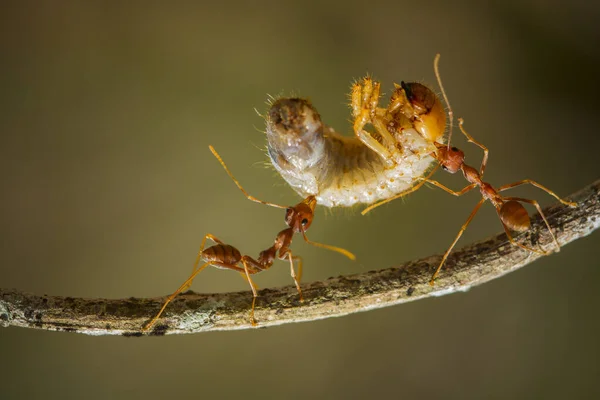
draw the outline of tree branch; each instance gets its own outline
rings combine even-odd
[[[256,317],[260,327],[321,319],[384,307],[433,296],[438,296],[458,291],[465,291],[474,286],[499,277],[533,262],[541,256],[510,245],[504,232],[482,242],[471,244],[451,254],[434,287],[427,284],[441,257],[433,256],[391,268],[335,278],[302,285],[305,303],[300,303],[294,286],[261,290],[257,300]],[[166,298],[90,299],[28,294],[17,290],[0,289],[0,324],[5,327],[14,326],[100,335],[142,336],[141,328],[159,309]],[[191,291],[177,297],[167,308],[163,316],[148,334],[153,335],[176,334],[251,328],[249,313],[252,296],[250,291],[218,294],[197,294]],[[544,210],[561,246],[591,233],[600,226],[600,179],[569,198],[580,204],[576,209],[557,204]],[[544,249],[552,249],[552,240],[538,214],[533,220],[531,230],[517,238],[532,247],[544,243]]]

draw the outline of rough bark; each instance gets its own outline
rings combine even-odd
[[[496,278],[529,264],[542,256],[511,245],[503,233],[483,241],[471,244],[452,253],[433,288],[428,282],[440,259],[439,255],[405,263],[396,267],[329,279],[302,285],[305,301],[301,304],[294,286],[260,290],[256,305],[256,318],[260,328],[294,322],[311,321],[389,306],[419,299],[462,291]],[[166,298],[91,299],[29,294],[16,290],[0,289],[0,324],[5,327],[13,326],[82,333],[92,335],[113,335],[134,336],[176,334],[252,328],[249,319],[249,310],[252,299],[251,291],[216,294],[198,294],[190,291],[179,296],[168,306],[163,316],[149,332],[142,332],[141,327],[150,320],[160,308]],[[579,203],[576,209],[557,204],[544,210],[561,246],[592,233],[600,224],[600,179],[568,198]],[[539,215],[532,220],[532,229],[517,238],[524,244],[552,249],[552,240]]]

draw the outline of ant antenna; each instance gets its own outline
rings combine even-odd
[[[444,89],[439,71],[439,63],[440,55],[439,53],[435,55],[434,64],[434,69],[437,81],[442,93],[445,102],[448,108],[449,126],[448,142],[447,145],[449,151],[450,147],[453,125],[453,112]]]
[[[302,230],[302,234],[305,241],[309,244],[319,247],[337,252],[345,256],[351,260],[355,260],[356,258],[354,254],[344,249],[337,247],[320,243],[311,241],[308,239],[304,230]]]
[[[287,209],[288,207],[276,204],[263,201],[256,198],[248,194],[245,190],[229,170],[225,163],[220,156],[216,151],[212,145],[209,145],[209,149],[221,164],[227,173],[237,186],[243,193],[247,198],[249,200],[266,205],[274,207],[283,209]]]

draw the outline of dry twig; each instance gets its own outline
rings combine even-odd
[[[303,285],[304,303],[299,303],[295,286],[260,290],[257,302],[256,315],[260,328],[293,322],[310,321],[394,305],[423,298],[467,290],[473,286],[492,280],[532,262],[541,256],[511,245],[503,233],[486,240],[469,245],[453,253],[433,288],[427,283],[440,260],[440,256],[433,256],[391,268],[335,278]],[[141,328],[158,310],[166,298],[90,299],[28,294],[17,290],[0,289],[0,325],[15,326],[98,335],[142,336]],[[153,335],[175,334],[251,328],[248,316],[252,295],[250,291],[232,293],[214,294],[198,294],[190,292],[181,295],[170,304],[164,315],[148,334]],[[591,233],[600,226],[600,179],[569,198],[580,204],[574,209],[557,204],[544,210],[561,246]],[[519,238],[534,246],[543,243],[552,246],[550,236],[538,215],[533,222],[531,230]]]

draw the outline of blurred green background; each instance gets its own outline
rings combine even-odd
[[[464,117],[469,133],[492,149],[486,179],[497,185],[531,177],[565,196],[598,178],[598,134],[600,39],[598,3],[520,0],[452,2],[434,0],[382,2],[214,2],[204,5],[185,2],[3,2],[0,8],[0,115],[1,237],[0,286],[53,295],[100,297],[159,296],[173,292],[188,275],[202,235],[210,232],[252,256],[268,246],[283,225],[283,212],[246,201],[207,149],[214,144],[248,192],[267,201],[292,204],[300,200],[273,171],[265,168],[263,122],[253,110],[265,111],[267,94],[309,96],[327,124],[350,133],[346,95],[351,81],[370,71],[389,94],[393,81],[424,81],[435,87],[432,60],[440,52],[442,77],[456,115]],[[96,337],[12,328],[0,330],[1,398],[205,398],[234,396],[248,398],[586,398],[599,393],[598,248],[598,232],[522,270],[468,292],[340,318],[259,330],[150,338]],[[305,282],[396,265],[409,260],[445,251],[479,197],[474,192],[459,199],[430,187],[362,218],[356,210],[319,210],[308,237],[354,251],[358,262],[295,240],[293,248],[305,258]],[[247,290],[247,285],[234,273],[207,269],[191,288],[200,292]],[[458,246],[502,230],[492,207],[486,204]],[[292,284],[287,265],[279,260],[271,270],[255,278],[260,288]],[[470,164],[479,164],[482,152],[456,134],[454,144],[465,149]],[[538,190],[514,191],[551,205],[553,199]],[[462,188],[463,178],[440,173],[436,176],[451,187]]]

